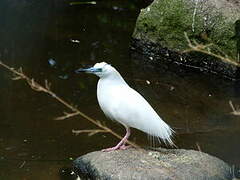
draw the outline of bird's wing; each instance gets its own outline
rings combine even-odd
[[[140,127],[145,125],[150,119],[158,119],[160,118],[147,101],[136,91],[128,86],[124,86],[120,88],[117,88],[113,91],[115,95],[110,99],[113,101],[111,104],[112,113],[111,111],[112,116],[115,120],[119,121],[131,127],[134,127],[139,129]]]
[[[113,105],[114,112],[112,112],[112,115],[115,120],[121,122],[121,123],[134,128],[138,129],[151,135],[156,136],[164,140],[164,142],[168,142],[169,144],[173,144],[171,138],[173,130],[163,121],[151,106],[144,98],[143,96],[133,89],[127,86],[128,87],[122,87],[120,91],[119,89],[121,95],[116,97],[112,99],[115,103]]]

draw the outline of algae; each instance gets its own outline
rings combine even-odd
[[[240,12],[238,16],[234,15],[234,16],[224,14],[221,10],[204,0],[155,0],[151,5],[146,8],[141,10],[140,14],[137,20],[135,29],[133,34],[133,38],[151,42],[159,44],[163,47],[167,47],[168,49],[180,52],[189,48],[183,32],[186,32],[191,41],[195,41],[201,44],[211,44],[210,49],[213,53],[217,53],[223,56],[227,56],[237,60],[237,41],[233,38],[235,34],[235,23],[238,19],[235,17],[240,17]]]

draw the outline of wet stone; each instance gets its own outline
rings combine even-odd
[[[215,57],[209,56],[205,54],[197,52],[192,52],[187,54],[183,54],[180,52],[169,49],[160,45],[160,44],[138,39],[132,39],[131,44],[131,55],[133,59],[140,61],[140,63],[148,63],[152,64],[155,68],[161,67],[165,67],[170,70],[174,72],[182,71],[187,72],[202,72],[210,74],[215,74],[222,77],[226,79],[235,80],[240,80],[240,66],[229,63],[222,61]]]
[[[219,159],[202,152],[190,150],[178,149],[158,149],[158,151],[146,150],[137,150],[133,148],[129,148],[131,149],[108,152],[104,152],[98,151],[89,153],[78,158],[73,163],[74,172],[75,170],[82,179],[107,179],[111,180],[124,179],[139,179],[143,180],[146,179],[177,180],[190,180],[194,179],[201,180],[222,180],[231,179],[230,167],[226,163]]]

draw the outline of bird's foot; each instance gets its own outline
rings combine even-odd
[[[109,152],[114,151],[120,148],[119,146],[115,146],[115,147],[108,148],[106,149],[102,149],[102,152]]]
[[[123,145],[119,147],[119,149],[124,150],[125,150],[131,147],[131,145],[125,146],[127,145]]]
[[[110,148],[104,149],[101,151],[105,152],[109,152],[117,150],[125,150],[131,147],[130,145],[126,146],[124,145],[120,145],[122,146],[117,146]]]

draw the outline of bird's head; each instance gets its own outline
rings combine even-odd
[[[101,78],[104,77],[109,76],[107,75],[111,74],[116,71],[115,68],[114,68],[109,64],[108,64],[105,62],[99,62],[101,63],[96,63],[93,67],[87,68],[81,68],[76,70],[75,72],[78,73],[82,72],[91,73],[96,75]]]

